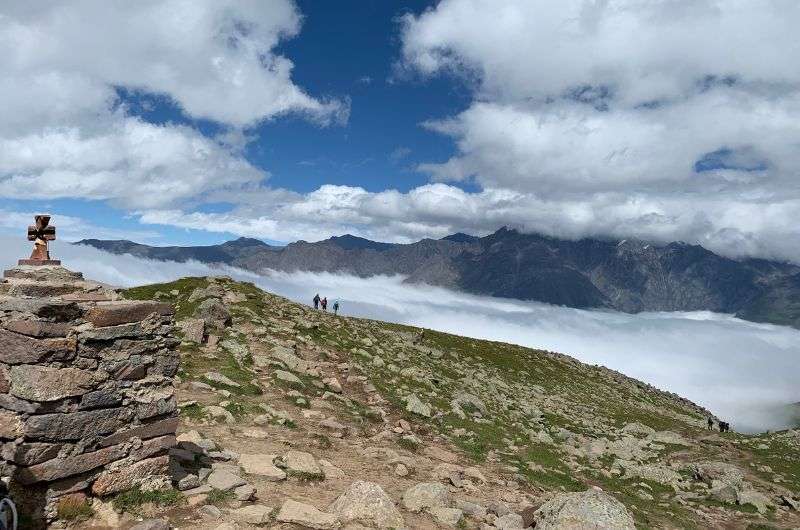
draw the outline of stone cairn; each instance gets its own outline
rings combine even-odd
[[[169,304],[120,300],[115,292],[59,265],[37,264],[33,258],[5,272],[0,285],[0,463],[19,511],[35,527],[42,527],[56,516],[58,504],[67,496],[72,503],[92,496],[103,497],[134,488],[159,488],[169,484],[169,449],[176,445],[175,434],[178,421],[173,379],[179,367],[178,340],[173,337],[173,308]],[[48,254],[42,253],[42,263],[53,263]]]

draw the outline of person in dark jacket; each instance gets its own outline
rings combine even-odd
[[[319,308],[320,300],[321,300],[319,295],[318,293],[314,296],[313,300],[314,308],[317,309]]]
[[[321,301],[321,306],[323,311],[327,311],[327,299],[325,296]]]

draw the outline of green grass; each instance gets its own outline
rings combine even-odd
[[[246,402],[232,402],[223,407],[228,410],[237,420],[247,418],[247,417],[263,413],[263,411],[257,404]]]
[[[402,437],[397,440],[397,444],[402,448],[414,453],[415,453],[419,450],[420,444],[412,439]]]
[[[206,501],[208,504],[217,505],[225,504],[231,501],[236,497],[233,491],[225,491],[214,489],[208,494]]]
[[[59,500],[56,507],[57,513],[57,518],[62,521],[77,522],[86,520],[90,518],[94,515],[94,511],[88,499],[67,495]]]
[[[112,500],[112,505],[116,510],[133,514],[137,514],[141,511],[141,507],[146,504],[154,504],[161,507],[174,506],[184,503],[185,499],[181,492],[174,489],[167,489],[148,491],[144,491],[137,487],[127,491],[119,493]]]
[[[199,421],[204,419],[207,415],[202,411],[202,407],[196,403],[194,403],[180,408],[180,416],[190,419]]]
[[[562,429],[589,439],[618,439],[615,430],[635,421],[657,430],[669,430],[693,439],[706,435],[702,425],[703,413],[668,395],[600,367],[583,365],[570,358],[542,350],[424,330],[423,340],[418,340],[419,328],[355,318],[332,318],[288,302],[247,283],[223,282],[224,289],[244,294],[243,301],[229,305],[236,326],[248,320],[267,331],[255,333],[258,339],[309,340],[328,358],[350,363],[354,374],[365,374],[388,404],[383,408],[414,422],[416,433],[424,440],[430,434],[446,436],[467,458],[477,462],[490,461],[513,469],[512,473],[538,491],[576,491],[597,484],[629,507],[638,528],[699,528],[695,513],[674,501],[674,492],[667,486],[642,480],[605,475],[599,471],[611,469],[616,457],[605,455],[597,461],[579,459],[577,468],[560,447]],[[770,482],[780,473],[787,488],[800,492],[800,462],[795,457],[800,448],[796,439],[778,435],[746,436],[733,433],[725,438],[736,445],[737,453],[698,442],[691,448],[667,444],[651,461],[727,459]],[[217,359],[206,359],[196,346],[184,346],[182,372],[188,380],[201,380],[206,371],[218,371],[243,386],[231,388],[209,382],[212,386],[230,391],[235,397],[227,408],[238,419],[255,412],[253,408],[261,390],[249,382],[256,375],[249,370],[253,357],[246,355],[238,360],[221,347]],[[196,305],[186,299],[195,288],[209,285],[204,278],[187,278],[176,282],[127,290],[126,297],[144,299],[176,288],[180,294],[160,299],[176,303],[178,319],[189,316]],[[383,419],[371,409],[354,399],[347,401],[331,400],[361,428]],[[486,413],[476,416],[477,408],[466,403],[461,406],[467,417],[462,419],[451,411],[450,401],[461,390],[477,395],[487,407]],[[408,417],[403,399],[412,392],[438,412],[432,418]],[[277,383],[280,387],[301,389],[309,399],[322,393],[308,376],[298,374],[305,386]],[[530,440],[528,431],[544,431],[556,440],[557,446]],[[726,505],[722,508],[749,518],[752,508]],[[414,440],[400,439],[397,445],[411,452],[419,449]],[[245,345],[252,338],[230,332],[225,338]],[[193,407],[185,407],[181,414],[192,419],[201,412]],[[330,440],[321,434],[313,439],[321,447],[330,447]],[[527,412],[526,403],[535,406],[542,416]],[[399,375],[403,369],[417,369],[417,375]],[[757,470],[759,465],[769,465],[774,472]],[[291,322],[309,322],[292,329]],[[758,443],[767,443],[768,449],[756,449]],[[372,364],[379,355],[384,362]]]

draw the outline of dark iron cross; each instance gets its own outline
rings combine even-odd
[[[35,225],[28,226],[28,241],[34,241],[34,248],[30,260],[50,260],[48,245],[48,241],[56,240],[56,230],[55,226],[49,226],[51,215],[35,215]]]

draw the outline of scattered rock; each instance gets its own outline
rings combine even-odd
[[[447,488],[442,483],[421,483],[408,488],[404,493],[402,499],[403,506],[409,511],[417,513],[427,508],[447,506],[449,502],[449,496]]]
[[[209,298],[200,303],[195,311],[194,316],[203,320],[207,328],[221,331],[232,324],[232,318],[230,313],[222,301],[217,298]]]
[[[345,523],[360,521],[374,525],[379,528],[392,528],[397,529],[406,527],[402,516],[392,501],[378,484],[362,481],[353,482],[331,505],[329,511],[337,515]]]
[[[269,481],[277,482],[286,479],[286,472],[273,464],[278,455],[265,454],[240,454],[238,463],[245,473],[262,477]]]
[[[274,372],[276,379],[293,385],[304,386],[301,380],[296,376],[290,372],[283,370],[278,369]]]
[[[540,507],[535,513],[536,525],[536,530],[550,530],[606,528],[611,528],[619,530],[635,530],[634,521],[625,506],[614,498],[599,490],[591,489],[584,492],[560,494]]]
[[[312,506],[289,499],[285,501],[276,517],[276,520],[283,523],[292,523],[309,528],[324,530],[339,528],[340,524],[338,518],[334,515],[323,512]]]
[[[204,375],[205,378],[211,382],[231,387],[238,388],[242,385],[221,374],[217,372],[206,372]]]
[[[414,393],[406,397],[406,405],[405,409],[409,412],[430,418],[432,415],[432,407],[428,404],[422,402]]]
[[[514,513],[509,513],[497,518],[494,523],[495,527],[500,530],[520,530],[525,528],[523,519],[521,515]],[[587,530],[597,528],[597,529],[612,528],[616,529],[618,527],[608,527],[600,525],[596,526],[571,526],[567,523],[556,527],[560,530]]]
[[[222,517],[222,513],[220,509],[215,506],[206,504],[202,506],[199,510],[200,514],[213,519],[218,519]]]
[[[464,513],[459,509],[440,506],[428,508],[429,512],[438,523],[450,527],[455,527],[460,523]]]
[[[251,484],[247,484],[234,488],[234,494],[237,500],[242,501],[250,501],[254,499],[257,492],[255,488]]]
[[[207,477],[207,484],[215,489],[223,491],[229,491],[235,488],[246,484],[246,481],[239,476],[224,469],[216,469]]]
[[[273,509],[267,506],[255,504],[232,510],[230,513],[234,520],[255,525],[261,525],[269,522]]]
[[[213,418],[214,420],[221,421],[227,424],[234,424],[235,420],[234,416],[229,411],[222,407],[214,405],[203,407],[202,411],[206,414]]]
[[[168,521],[163,519],[149,519],[141,522],[131,527],[130,530],[170,530],[170,526]]]
[[[288,475],[292,475],[308,479],[319,479],[324,478],[324,474],[314,458],[310,453],[292,450],[287,453],[283,460],[284,466]]]

